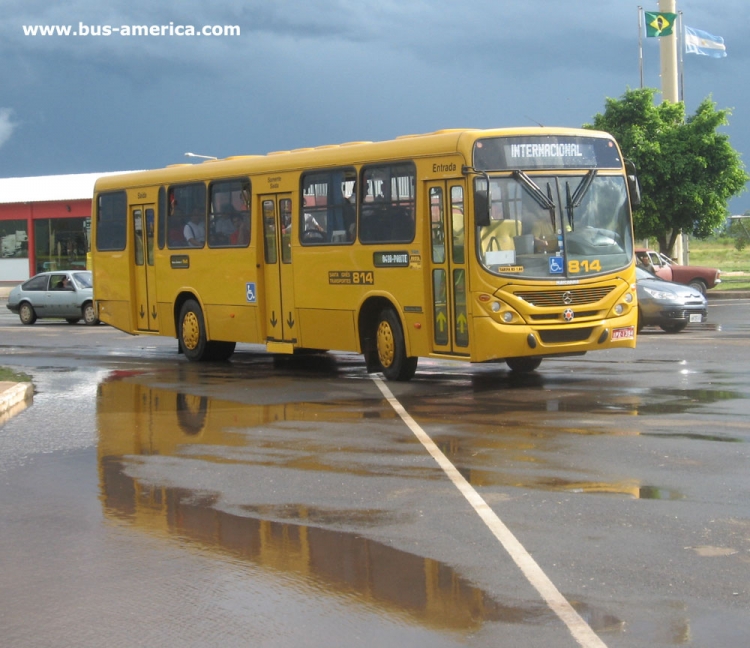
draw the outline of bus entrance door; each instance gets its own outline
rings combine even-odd
[[[430,207],[432,311],[433,346],[434,352],[462,356],[469,356],[469,327],[467,307],[467,274],[466,270],[464,181],[434,181],[427,184],[427,203]]]
[[[292,229],[292,205],[291,194],[278,194],[259,197],[263,222],[265,277],[264,281],[266,342],[268,351],[276,353],[292,353],[298,338],[293,285],[291,245]]]
[[[156,285],[154,267],[154,251],[155,205],[135,205],[130,207],[131,222],[133,227],[133,245],[135,279],[134,284],[134,294],[132,302],[135,311],[133,319],[136,329],[140,331],[159,331],[159,323],[157,318],[156,295]]]

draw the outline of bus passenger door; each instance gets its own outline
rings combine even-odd
[[[293,286],[291,245],[292,231],[292,206],[291,193],[259,196],[263,223],[265,319],[266,323],[266,339],[270,351],[291,353],[298,338]]]
[[[134,279],[134,300],[133,298],[135,329],[142,331],[159,331],[159,325],[157,318],[156,297],[156,286],[154,266],[155,205],[135,205],[130,208],[133,231]]]
[[[433,348],[434,352],[464,356],[469,355],[469,327],[467,307],[467,285],[466,256],[471,252],[466,250],[465,225],[466,221],[464,181],[427,182],[427,202],[430,212],[430,252]]]

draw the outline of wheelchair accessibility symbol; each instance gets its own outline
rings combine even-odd
[[[256,290],[256,285],[253,281],[249,283],[246,283],[246,296],[247,302],[255,303],[257,299]]]
[[[549,258],[549,272],[552,274],[563,274],[563,258],[559,256],[554,256]]]

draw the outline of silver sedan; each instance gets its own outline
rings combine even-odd
[[[88,271],[64,271],[42,272],[12,289],[8,297],[7,308],[12,312],[18,314],[22,323],[26,325],[34,324],[38,318],[61,318],[73,325],[82,319],[88,325],[99,324],[93,302],[92,273]]]
[[[700,290],[689,286],[662,280],[650,272],[639,266],[636,269],[636,282],[638,302],[638,332],[645,326],[658,326],[667,333],[677,333],[681,331],[690,323],[699,323],[707,321],[707,300]]]

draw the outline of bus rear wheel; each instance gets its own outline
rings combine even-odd
[[[179,326],[179,341],[182,351],[190,361],[225,361],[232,355],[236,347],[236,342],[216,341],[208,341],[206,336],[205,321],[199,304],[194,300],[187,300],[180,311]]]
[[[234,353],[236,346],[236,342],[214,341],[207,342],[207,347],[205,359],[216,361],[226,361]]]
[[[181,309],[179,319],[179,341],[183,352],[188,359],[192,361],[200,361],[206,359],[206,352],[207,342],[204,318],[199,304],[194,300],[190,299],[185,302]]]
[[[379,315],[375,336],[378,361],[382,372],[386,379],[394,381],[407,381],[411,379],[416,371],[418,358],[406,356],[404,335],[398,316],[392,308],[385,308]]]

